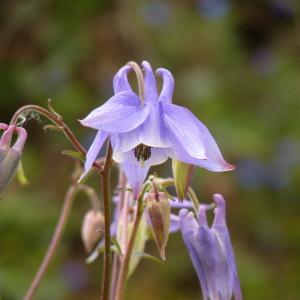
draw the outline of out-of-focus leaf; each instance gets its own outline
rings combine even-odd
[[[24,186],[29,184],[29,182],[25,174],[23,166],[21,161],[20,161],[17,172],[17,178],[20,184]]]
[[[145,248],[146,243],[149,238],[147,227],[147,223],[145,219],[143,218],[142,217],[137,233],[136,238],[133,249],[133,253],[143,253]],[[143,256],[132,255],[129,268],[128,277],[133,273],[136,268],[142,257]],[[130,224],[129,227],[129,234],[132,230],[132,224]]]
[[[163,264],[164,262],[164,261],[155,256],[149,254],[144,252],[136,252],[132,254],[133,257],[137,257],[144,258],[151,260],[158,263]]]
[[[111,237],[111,241],[113,245],[116,249],[116,251],[118,254],[122,254],[122,251],[119,243],[115,237]]]
[[[62,153],[64,155],[66,155],[74,159],[79,160],[83,162],[85,161],[85,159],[83,155],[79,152],[71,150],[63,150]]]

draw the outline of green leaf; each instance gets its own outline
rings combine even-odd
[[[189,164],[184,163],[176,160],[172,160],[172,167],[173,175],[175,182],[175,186],[177,195],[179,200],[182,200],[186,198],[187,192],[191,182],[193,176],[194,170],[194,166]]]
[[[147,242],[149,238],[148,231],[148,226],[146,221],[142,218],[141,222],[140,222],[136,237],[136,238],[133,249],[133,253],[143,253],[145,248],[146,242]],[[132,274],[138,265],[142,257],[136,255],[132,255],[130,262],[129,268],[128,277]],[[129,237],[132,230],[133,223],[128,226],[129,228]]]
[[[86,263],[89,264],[93,263],[99,256],[103,251],[104,253],[104,244],[101,242],[100,242],[93,252],[86,258]]]
[[[136,252],[132,254],[133,257],[137,257],[144,258],[151,260],[160,264],[164,264],[165,262],[165,261],[160,259],[160,258],[157,257],[144,252]]]
[[[69,150],[65,150],[61,152],[63,153],[61,154],[66,155],[74,159],[79,160],[83,162],[85,162],[85,158],[80,152]]]
[[[130,188],[126,187],[120,187],[122,188],[117,188],[117,191],[126,191],[130,192],[134,191]]]
[[[122,255],[122,250],[119,243],[115,237],[111,237],[111,241],[114,246],[115,246],[116,250],[116,251],[118,254]]]
[[[94,250],[86,259],[86,263],[89,264],[93,263],[99,256],[100,254],[104,252],[104,245],[103,241],[100,241],[100,242]],[[116,253],[120,255],[122,255],[120,244],[118,242],[114,237],[111,237],[112,244],[111,246],[111,250]]]

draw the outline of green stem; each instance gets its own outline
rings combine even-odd
[[[75,196],[78,190],[78,183],[73,183],[68,190],[65,198],[63,207],[58,221],[51,241],[49,245],[46,253],[37,273],[36,274],[28,290],[27,291],[25,296],[22,300],[31,300],[42,279],[45,274],[52,259],[56,253],[59,244],[62,238],[63,232],[70,213]]]
[[[102,173],[102,191],[104,214],[105,227],[104,246],[104,258],[103,277],[101,299],[104,300],[109,300],[111,275],[111,246],[110,223],[111,219],[110,186],[110,171],[112,163],[112,148],[110,142],[109,142],[107,150],[105,164]]]

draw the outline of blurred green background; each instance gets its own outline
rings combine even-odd
[[[45,106],[47,98],[52,98],[55,107],[86,147],[91,143],[95,132],[81,127],[77,120],[112,96],[112,79],[117,70],[129,60],[148,60],[154,68],[165,67],[171,70],[176,80],[174,102],[188,107],[204,122],[214,135],[226,159],[238,167],[233,173],[211,173],[205,170],[197,169],[193,185],[202,201],[211,201],[211,195],[216,192],[224,193],[228,202],[228,222],[236,254],[244,298],[259,300],[279,299],[292,300],[300,299],[300,159],[299,155],[300,81],[300,21],[299,0],[285,0],[246,1],[214,0],[106,1],[94,0],[0,0],[0,122],[8,122],[16,109],[24,104],[37,104]],[[24,153],[23,164],[31,185],[22,188],[15,179],[0,203],[0,296],[2,300],[21,299],[42,258],[53,231],[73,167],[73,161],[61,155],[61,150],[72,148],[60,133],[51,131],[43,132],[42,127],[48,123],[43,119],[26,123],[29,137]],[[80,236],[81,220],[90,203],[81,194],[76,200],[60,250],[34,299],[99,299],[101,264],[100,260],[92,265],[85,265],[85,255]],[[167,252],[167,262],[163,265],[144,260],[129,282],[127,300],[169,299],[178,300],[201,299],[199,284],[186,250],[182,243],[180,233],[171,236]],[[170,163],[167,167],[158,169],[160,175],[170,176]],[[148,252],[157,255],[154,243],[148,245]],[[96,177],[90,183],[96,186]]]

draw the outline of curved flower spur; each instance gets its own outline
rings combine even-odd
[[[121,165],[134,192],[134,197],[137,197],[141,185],[144,181],[151,166],[160,164],[166,161],[168,157],[187,163],[199,166],[215,172],[228,171],[235,168],[225,161],[214,139],[206,127],[186,108],[172,104],[172,98],[174,86],[174,79],[170,71],[160,67],[155,73],[163,79],[162,91],[158,93],[155,76],[149,63],[142,61],[143,73],[137,63],[129,63],[121,68],[116,74],[113,82],[114,96],[101,106],[92,111],[86,118],[80,121],[85,126],[99,130],[87,154],[86,159],[84,176],[92,166],[105,140],[109,138],[113,148],[113,159]],[[128,73],[133,70],[137,73],[139,84],[139,96],[134,92],[128,81]]]

